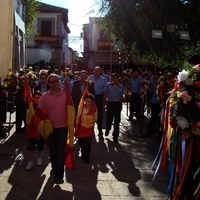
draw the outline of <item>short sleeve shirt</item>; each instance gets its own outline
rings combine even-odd
[[[52,123],[54,128],[68,127],[67,126],[67,111],[66,94],[64,90],[62,89],[61,89],[59,94],[57,95],[53,95],[50,90],[46,92],[41,96],[38,106],[38,108],[42,109],[45,108],[47,112],[48,116]]]

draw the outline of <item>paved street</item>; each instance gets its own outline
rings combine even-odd
[[[24,171],[28,160],[27,147],[28,141],[25,137],[24,133],[20,133],[14,132],[15,128],[12,123],[16,120],[13,113],[11,117],[11,129],[8,137],[0,142],[0,199],[3,200],[33,200],[37,199],[42,200],[73,200],[161,200],[167,199],[165,192],[167,186],[166,175],[159,172],[152,185],[151,184],[153,173],[149,169],[155,157],[159,144],[156,139],[142,139],[139,137],[140,131],[140,123],[136,122],[131,123],[127,121],[127,112],[126,105],[123,105],[122,118],[120,130],[119,144],[113,143],[111,134],[106,138],[99,138],[96,130],[92,145],[91,161],[89,165],[85,164],[79,156],[79,146],[75,143],[75,154],[76,172],[72,172],[70,169],[66,169],[66,176],[65,183],[61,185],[54,185],[54,179],[50,175],[51,168],[48,156],[48,149],[46,146],[43,155],[43,166],[36,166],[37,153],[35,153],[35,167],[30,171]],[[144,119],[143,133],[146,132],[148,119]],[[7,122],[4,126],[8,126]]]

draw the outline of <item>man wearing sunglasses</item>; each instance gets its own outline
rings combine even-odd
[[[38,108],[47,110],[46,111],[48,116],[52,123],[53,127],[53,133],[48,137],[49,152],[52,169],[51,174],[55,174],[54,180],[55,184],[60,184],[64,183],[63,177],[64,175],[64,170],[65,152],[67,137],[67,125],[68,127],[67,120],[67,111],[66,113],[67,107],[67,98],[71,98],[66,95],[66,94],[65,90],[60,86],[58,76],[55,74],[50,74],[47,81],[49,85],[50,89],[50,90],[44,93],[40,99],[38,106]]]

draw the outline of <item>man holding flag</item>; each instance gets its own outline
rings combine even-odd
[[[55,174],[54,184],[60,184],[64,183],[63,177],[64,175],[65,153],[67,141],[67,138],[69,138],[69,147],[73,147],[73,137],[74,115],[75,115],[69,87],[67,83],[64,91],[59,85],[59,80],[57,74],[50,74],[48,78],[48,83],[50,87],[50,90],[44,93],[40,99],[38,106],[39,109],[45,109],[49,118],[52,123],[53,127],[53,131],[48,138],[49,152],[52,169],[51,174]],[[70,112],[70,117],[69,115]]]

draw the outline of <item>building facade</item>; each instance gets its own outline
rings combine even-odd
[[[25,14],[25,4],[23,0],[1,0],[0,3],[0,7],[2,8],[0,14],[0,22],[2,30],[1,32],[0,43],[1,47],[0,54],[0,75],[2,80],[5,78],[8,72],[14,70],[18,70],[25,65],[25,26],[24,22]]]
[[[104,30],[101,27],[99,22],[99,18],[90,17],[89,19],[89,23],[83,25],[83,36],[84,40],[83,57],[83,65],[87,68],[92,69],[96,66],[100,66],[101,68],[105,70],[110,70],[108,71],[113,72],[115,71],[120,72],[124,70],[129,65],[129,61],[124,54],[122,50],[123,49],[121,44],[116,42],[113,36],[111,35],[106,34]]]
[[[29,41],[30,41],[27,45],[27,63],[31,65],[35,63],[41,62],[50,64],[55,68],[61,69],[61,66],[63,63],[70,64],[69,56],[68,39],[68,35],[70,31],[68,27],[68,9],[58,7],[42,3],[41,3],[35,24],[36,33],[29,35]]]
[[[102,28],[100,22],[100,18],[89,17],[89,23],[83,25],[83,36],[84,40],[83,57],[83,66],[86,68],[93,70],[95,66],[100,66],[100,67],[105,70],[109,70],[112,74],[112,72],[116,72],[120,73],[124,70],[130,68],[128,69],[139,68],[145,70],[149,68],[154,68],[154,66],[152,62],[148,62],[144,63],[138,60],[134,60],[130,61],[123,51],[123,45],[118,42],[116,42],[115,38],[112,34],[108,35]]]

